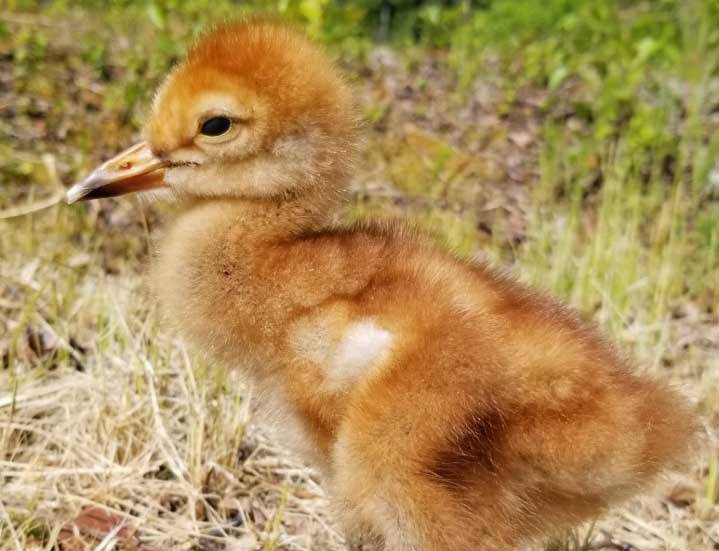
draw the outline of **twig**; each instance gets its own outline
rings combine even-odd
[[[27,215],[46,209],[59,203],[65,197],[65,192],[58,174],[54,155],[49,154],[43,154],[42,160],[48,175],[50,182],[56,191],[49,197],[26,205],[15,207],[0,211],[0,220],[5,219],[9,219]]]
[[[54,194],[47,198],[30,204],[17,207],[13,207],[2,211],[0,211],[0,220],[9,219],[27,215],[46,209],[61,202],[65,195],[64,191],[62,192],[56,191]]]

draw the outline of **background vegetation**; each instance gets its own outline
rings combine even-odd
[[[232,375],[194,358],[160,321],[142,288],[142,270],[149,260],[149,228],[157,223],[156,209],[132,198],[71,206],[56,204],[65,188],[100,161],[137,139],[154,89],[191,40],[214,21],[262,9],[291,20],[327,46],[353,80],[368,123],[368,148],[353,183],[354,199],[346,217],[399,216],[411,220],[459,255],[478,255],[517,276],[560,295],[594,318],[648,369],[681,385],[702,411],[707,440],[688,475],[672,480],[666,491],[631,504],[593,528],[587,541],[584,532],[547,545],[571,550],[631,543],[637,549],[708,549],[719,545],[719,488],[716,438],[719,421],[719,2],[715,0],[422,0],[135,1],[6,1],[0,4],[0,516],[0,549],[83,549],[79,538],[105,549],[342,549],[344,544],[333,528],[313,473],[264,439],[251,416],[248,390]]]

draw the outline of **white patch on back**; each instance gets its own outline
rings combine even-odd
[[[363,320],[349,326],[339,342],[328,371],[328,377],[333,383],[342,384],[353,382],[374,364],[384,352],[388,350],[392,341],[392,335],[371,320]]]
[[[389,351],[393,340],[392,334],[370,319],[347,323],[343,315],[329,315],[307,318],[298,323],[291,337],[291,345],[298,356],[319,366],[326,376],[326,383],[332,387],[341,387],[353,383],[360,378],[375,365],[383,359]]]

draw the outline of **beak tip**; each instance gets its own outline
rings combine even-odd
[[[68,205],[75,203],[81,199],[84,194],[82,190],[79,185],[75,185],[66,191],[65,200]]]

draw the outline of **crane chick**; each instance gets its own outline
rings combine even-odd
[[[350,90],[321,51],[298,32],[278,23],[254,19],[218,26],[194,44],[158,90],[142,142],[105,163],[67,193],[70,202],[156,188],[176,198],[177,209],[162,238],[152,279],[163,309],[187,340],[228,369],[240,368],[296,421],[303,453],[321,469],[348,533],[373,538],[389,551],[505,551],[596,516],[611,505],[645,488],[664,469],[676,465],[688,447],[695,423],[689,407],[665,385],[635,373],[596,330],[564,306],[478,264],[453,257],[401,226],[332,226],[331,220],[346,199],[347,184],[358,141],[358,122]]]

